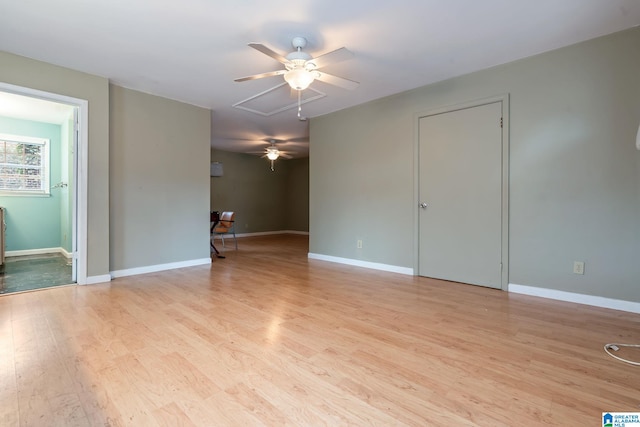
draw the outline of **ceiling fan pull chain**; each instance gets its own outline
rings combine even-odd
[[[302,91],[299,90],[298,93],[298,111],[297,115],[299,120],[302,121],[306,121],[307,119],[307,118],[302,116],[301,113],[301,95]]]

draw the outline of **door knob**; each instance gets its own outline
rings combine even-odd
[[[419,204],[419,207],[423,209],[426,209],[428,205],[426,202],[423,202]]]

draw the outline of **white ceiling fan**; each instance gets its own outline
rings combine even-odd
[[[269,141],[271,145],[265,149],[265,154],[261,157],[266,157],[270,160],[276,160],[279,156],[287,159],[293,158],[286,152],[278,149],[276,145],[279,141],[273,139]]]
[[[283,75],[285,80],[292,89],[299,91],[306,89],[315,79],[323,82],[351,90],[357,88],[359,83],[355,81],[330,74],[319,70],[328,65],[349,59],[353,57],[353,53],[344,47],[324,54],[314,58],[309,54],[303,51],[307,44],[307,40],[303,37],[294,37],[292,41],[292,45],[295,51],[289,53],[285,56],[281,55],[264,45],[259,43],[248,43],[249,46],[269,56],[284,65],[285,69],[248,76],[235,79],[236,82],[240,82],[259,79],[274,76]]]
[[[287,141],[283,141],[274,139],[269,139],[265,141],[271,144],[263,150],[263,155],[260,157],[266,158],[270,161],[271,165],[271,170],[274,171],[274,161],[281,157],[286,159],[290,159],[293,157],[288,153],[279,149],[276,144],[280,143],[284,143]]]

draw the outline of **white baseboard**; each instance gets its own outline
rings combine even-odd
[[[603,297],[580,294],[550,289],[519,285],[510,283],[507,290],[510,292],[570,302],[618,310],[636,313],[640,313],[640,303],[629,301],[612,299]]]
[[[376,263],[358,260],[312,253],[308,253],[308,258],[313,259],[361,267],[397,273],[407,275],[414,275],[414,272],[412,268],[403,267],[379,263]]]
[[[279,231],[270,231],[260,232],[244,233],[236,234],[237,238],[245,237],[266,236],[272,235],[289,234],[305,235],[309,235],[309,232],[302,231],[286,230],[281,230]],[[233,238],[233,235],[224,234],[225,239]],[[217,235],[216,238],[220,238]]]
[[[281,232],[284,234],[288,234],[305,235],[309,236],[309,232],[301,231],[290,230],[286,230]]]
[[[72,253],[67,251],[66,249],[61,247],[60,250],[60,252],[65,258],[70,259],[72,258]]]
[[[203,259],[199,259],[155,265],[128,269],[118,270],[110,272],[112,278],[123,277],[156,272],[174,269],[188,267],[211,264],[211,258],[205,258]]]
[[[38,255],[60,253],[67,258],[71,258],[71,254],[61,247],[55,247],[53,248],[44,248],[24,250],[20,250],[6,251],[5,253],[5,257],[12,257],[23,256]]]
[[[80,285],[90,285],[103,283],[107,283],[111,281],[111,275],[107,274],[108,275],[91,276],[87,277],[85,283],[77,283]]]

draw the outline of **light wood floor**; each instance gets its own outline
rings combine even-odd
[[[212,265],[117,279],[107,285],[73,286],[0,297],[0,426],[345,426],[430,426],[528,426],[543,425],[600,426],[602,411],[640,411],[640,369],[607,357],[602,348],[605,343],[640,341],[640,315],[517,295],[477,287],[370,270],[307,259],[308,241],[304,236],[240,238],[238,251],[226,250],[227,259],[214,259]]]

